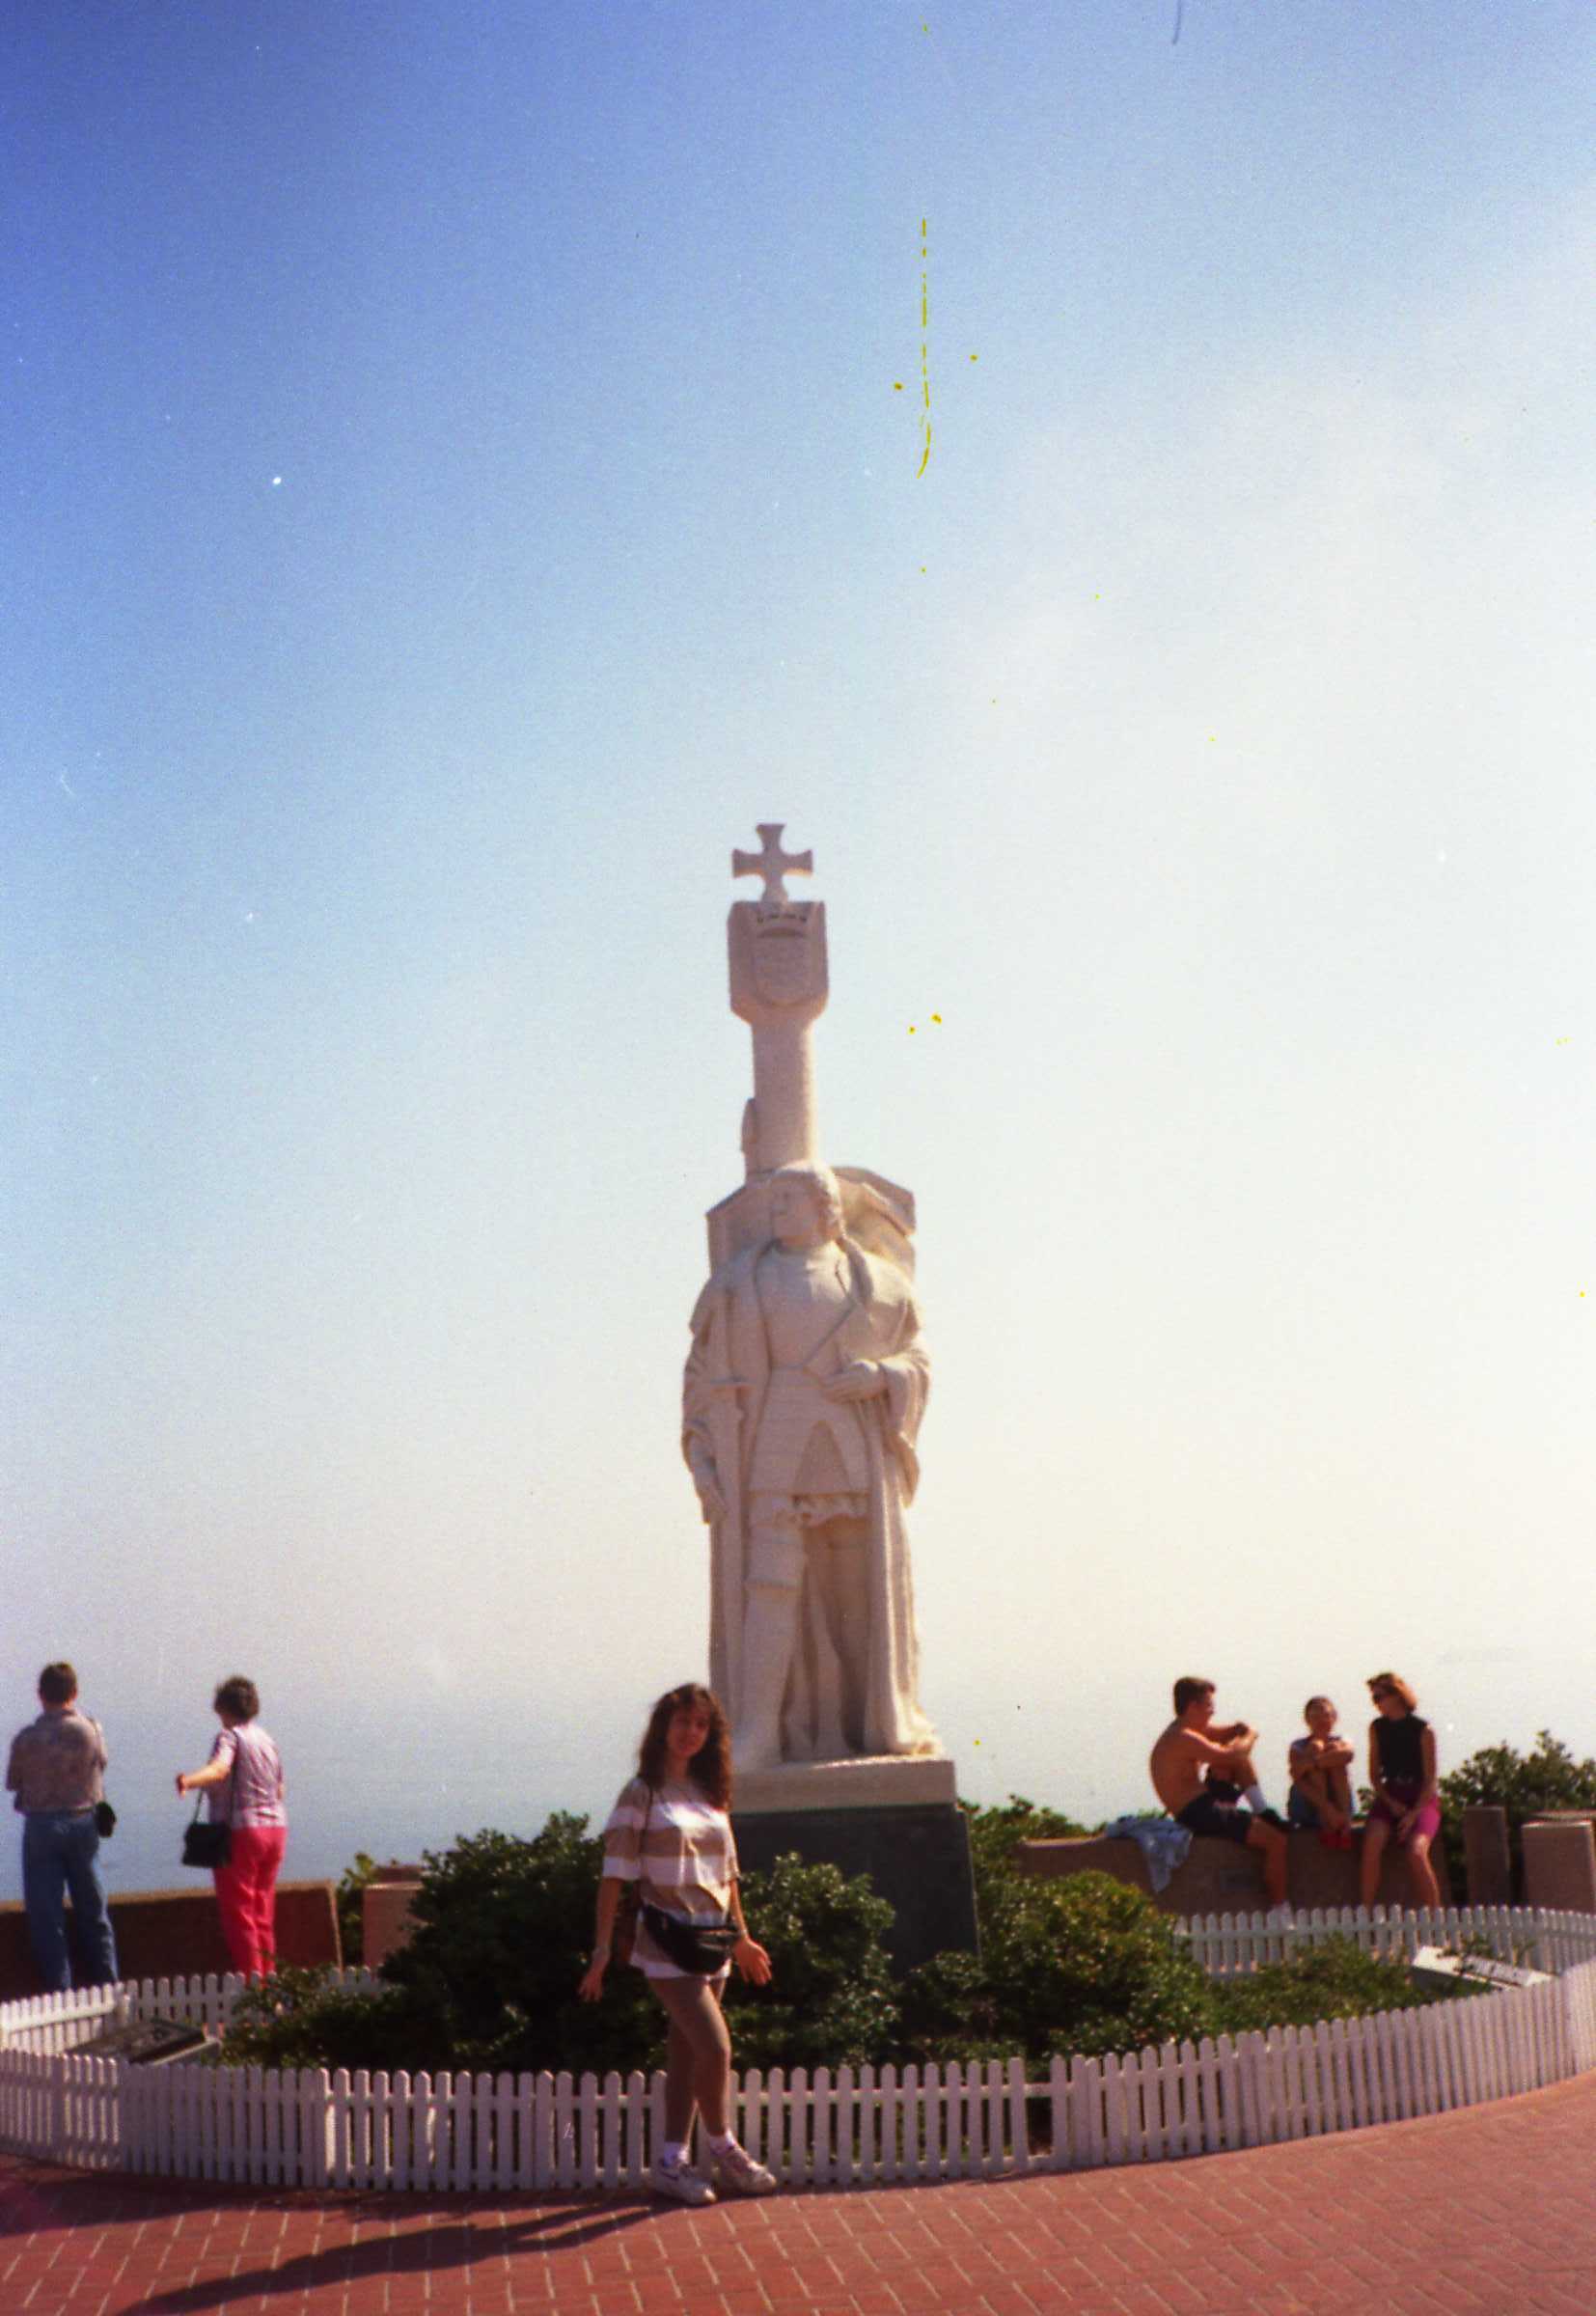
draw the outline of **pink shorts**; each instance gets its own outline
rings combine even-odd
[[[1376,1799],[1369,1812],[1368,1823],[1380,1820],[1395,1827],[1402,1807],[1415,1807],[1415,1815],[1406,1834],[1399,1837],[1402,1846],[1406,1847],[1421,1837],[1433,1840],[1441,1828],[1441,1813],[1438,1802],[1432,1799],[1415,1806],[1419,1789],[1418,1784],[1403,1780],[1390,1780],[1390,1789],[1399,1805],[1394,1807],[1384,1798]]]

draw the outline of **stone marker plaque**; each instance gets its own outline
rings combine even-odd
[[[160,2065],[187,2055],[204,2047],[207,2037],[200,2026],[168,2020],[154,2020],[139,2022],[124,2022],[103,2027],[86,2041],[72,2047],[71,2055],[124,2060],[131,2064]]]
[[[1485,1956],[1454,1954],[1431,1945],[1417,1948],[1409,1966],[1411,1975],[1418,1985],[1445,1991],[1461,1982],[1504,1989],[1521,1989],[1550,1983],[1550,1973]]]

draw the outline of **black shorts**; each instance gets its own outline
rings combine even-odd
[[[1252,1811],[1237,1802],[1223,1800],[1213,1791],[1201,1791],[1177,1813],[1175,1822],[1195,1834],[1246,1844],[1253,1819]],[[1235,1788],[1225,1786],[1224,1791],[1233,1792]]]

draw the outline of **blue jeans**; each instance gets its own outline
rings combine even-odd
[[[73,1982],[69,1960],[65,1909],[66,1894],[70,1893],[79,1984],[115,1983],[119,1972],[106,1889],[97,1861],[99,1839],[93,1812],[29,1812],[24,1821],[22,1858],[24,1906],[37,1970],[46,1991],[67,1991]]]

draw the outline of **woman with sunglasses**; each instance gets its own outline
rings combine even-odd
[[[1369,1778],[1375,1797],[1362,1834],[1360,1867],[1361,1902],[1366,1909],[1374,1904],[1384,1851],[1393,1835],[1407,1857],[1413,1904],[1433,1908],[1440,1904],[1438,1886],[1428,1852],[1441,1825],[1434,1730],[1417,1712],[1417,1696],[1410,1684],[1389,1670],[1371,1677],[1367,1684],[1377,1716],[1370,1727]]]

